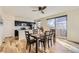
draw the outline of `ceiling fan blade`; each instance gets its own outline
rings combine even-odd
[[[31,10],[34,11],[39,11],[37,10]]]

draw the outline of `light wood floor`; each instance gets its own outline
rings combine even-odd
[[[59,43],[57,41],[56,44],[49,48],[47,46],[46,51],[46,53],[71,53],[73,52]],[[43,49],[44,48],[39,48],[40,52],[39,50],[39,53],[45,53]],[[31,53],[35,52],[33,48],[31,52]]]
[[[26,49],[26,41],[24,40],[14,40],[14,38],[9,38],[3,41],[6,41],[2,43],[0,47],[0,52],[3,53],[29,53],[29,51],[30,50]],[[69,49],[65,47],[64,42],[62,45],[58,39],[56,42],[56,44],[49,48],[47,47],[45,52],[44,51],[42,47],[39,48],[39,53],[67,53],[71,53],[73,52]],[[35,48],[33,46],[30,53],[35,53]]]

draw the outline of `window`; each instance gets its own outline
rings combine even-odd
[[[48,27],[51,28],[55,28],[55,19],[52,19],[48,20]]]

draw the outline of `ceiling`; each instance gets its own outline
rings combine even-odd
[[[24,17],[30,19],[38,19],[43,17],[52,15],[62,12],[69,10],[70,10],[74,9],[79,8],[79,7],[75,7],[74,5],[74,7],[72,6],[68,7],[70,6],[46,6],[48,7],[44,10],[45,14],[43,14],[39,11],[34,12],[31,10],[37,9],[37,6],[3,6],[5,7],[1,7],[3,12],[6,14],[16,16]]]

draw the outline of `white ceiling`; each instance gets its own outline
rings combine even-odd
[[[30,19],[38,19],[43,17],[52,15],[62,12],[69,10],[70,10],[74,9],[79,8],[79,7],[77,7],[69,6],[71,7],[67,6],[46,6],[48,7],[44,10],[45,14],[43,14],[39,11],[34,12],[31,10],[37,9],[37,6],[7,6],[5,7],[1,7],[3,12],[6,14],[15,16],[19,16],[24,17]]]

